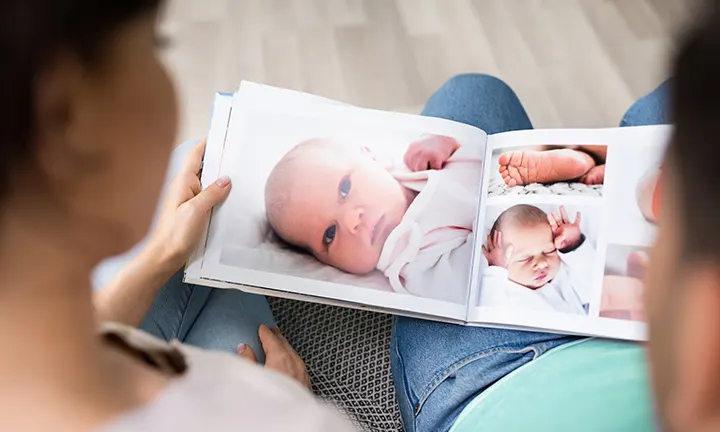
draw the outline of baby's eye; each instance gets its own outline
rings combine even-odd
[[[349,176],[346,176],[341,180],[338,188],[339,194],[343,199],[346,198],[350,191],[351,187],[351,182]]]
[[[546,255],[551,255],[555,253],[556,251],[556,249],[553,249],[551,250],[543,253]]]
[[[327,247],[333,242],[336,235],[337,227],[336,225],[332,225],[326,229],[323,235],[323,237],[322,241],[324,246]]]

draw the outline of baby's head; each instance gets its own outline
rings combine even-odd
[[[516,205],[504,211],[497,219],[491,229],[491,238],[497,230],[502,233],[502,241],[505,246],[513,245],[513,252],[508,261],[508,278],[514,282],[532,289],[540,288],[553,280],[557,274],[561,264],[559,256],[555,247],[553,233],[546,213],[537,207],[529,205]]]
[[[275,166],[268,178],[265,191],[266,210],[269,223],[278,236],[290,244],[307,250],[321,262],[353,274],[366,274],[375,269],[385,242],[390,233],[401,221],[408,206],[405,190],[380,164],[359,148],[344,147],[336,142],[323,139],[313,139],[299,144],[287,153]]]

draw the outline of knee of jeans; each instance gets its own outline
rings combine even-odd
[[[449,92],[465,94],[469,92],[476,92],[481,89],[484,92],[506,92],[514,94],[511,88],[505,82],[498,78],[491,75],[476,73],[466,73],[453,76],[445,82],[441,89]]]

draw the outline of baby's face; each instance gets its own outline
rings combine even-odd
[[[381,165],[359,150],[329,147],[307,148],[295,161],[299,173],[290,186],[290,199],[284,209],[279,233],[286,241],[309,250],[319,261],[350,273],[365,274],[375,269],[385,242],[391,231],[400,224],[408,205],[405,190]]]
[[[503,243],[513,245],[513,255],[509,258],[508,269],[509,279],[528,288],[535,289],[542,287],[554,279],[560,267],[560,259],[554,244],[552,231],[550,225],[546,223],[539,223],[531,226],[516,226],[503,230]]]

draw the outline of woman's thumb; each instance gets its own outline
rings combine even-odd
[[[244,358],[254,363],[257,363],[257,360],[252,349],[246,344],[242,343],[238,345],[238,347],[237,352],[239,356]]]
[[[231,188],[231,182],[229,176],[222,176],[202,191],[191,200],[196,202],[203,210],[209,210],[224,200],[227,196]]]

